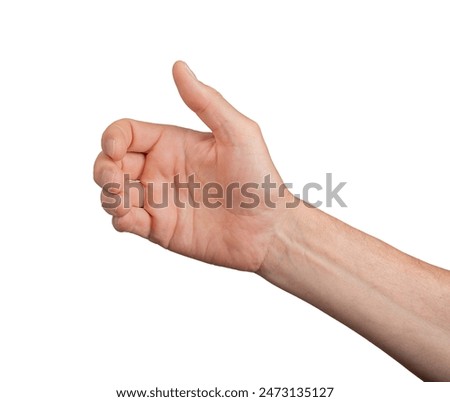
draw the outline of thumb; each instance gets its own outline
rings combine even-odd
[[[197,79],[185,62],[177,61],[173,67],[173,76],[180,95],[187,106],[196,113],[203,122],[210,128],[217,139],[227,142],[234,142],[241,133],[251,126],[252,121],[238,111],[230,104],[214,89],[204,84]]]

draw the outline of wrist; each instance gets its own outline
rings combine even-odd
[[[278,216],[273,228],[272,234],[265,257],[257,273],[265,279],[281,287],[285,288],[280,282],[289,281],[291,277],[295,276],[295,273],[290,271],[301,269],[305,264],[305,255],[304,251],[306,234],[313,235],[307,231],[310,222],[314,213],[314,208],[309,207],[301,200],[295,208],[284,207]]]
[[[320,210],[307,205],[302,201],[296,208],[286,209],[279,224],[275,226],[266,256],[258,272],[260,276],[280,288],[316,306],[321,304],[320,300],[324,295],[323,289],[334,286],[333,274],[329,274],[339,265],[343,265],[339,253],[340,249],[348,246],[342,243],[341,237],[350,227]]]

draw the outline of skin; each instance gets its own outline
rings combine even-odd
[[[184,62],[176,62],[173,68],[173,76],[182,99],[212,131],[205,133],[174,126],[153,124],[127,119],[116,121],[105,130],[102,139],[102,151],[95,162],[94,179],[101,188],[110,183],[118,183],[114,192],[123,199],[125,190],[124,174],[137,181],[130,197],[131,205],[110,206],[112,192],[102,191],[103,208],[113,216],[113,225],[117,230],[134,233],[175,252],[213,264],[256,273],[277,286],[310,303],[354,330],[390,355],[423,380],[434,381],[450,381],[450,272],[414,258],[298,200],[286,189],[271,159],[258,125],[235,109],[216,91],[198,80]],[[245,208],[242,204],[250,201],[241,191],[233,190],[230,205],[225,193],[211,201],[221,201],[216,209],[206,206],[201,191],[169,188],[168,207],[158,208],[150,206],[149,197],[157,202],[162,200],[162,183],[174,183],[177,175],[182,183],[193,173],[202,190],[210,182],[219,183],[224,190],[231,183],[262,183],[268,173],[276,187],[269,190],[259,188],[250,190],[254,195],[273,204],[261,202],[254,208]],[[184,208],[177,206],[176,197],[187,204]],[[295,209],[286,207],[296,201],[298,205]],[[148,183],[155,183],[150,195]],[[188,201],[200,203],[195,209]]]

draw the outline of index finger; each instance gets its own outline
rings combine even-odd
[[[136,152],[147,153],[160,138],[164,130],[171,126],[150,123],[129,119],[121,119],[108,126],[102,137],[102,149],[105,154],[115,161],[122,160],[127,152]]]

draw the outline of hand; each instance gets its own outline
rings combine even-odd
[[[204,133],[169,125],[160,125],[124,119],[111,124],[104,133],[102,139],[102,151],[97,158],[94,169],[94,180],[102,187],[109,183],[117,183],[121,203],[112,207],[107,201],[112,197],[112,191],[103,191],[102,199],[105,210],[113,215],[113,225],[117,230],[137,234],[175,252],[218,265],[256,272],[263,263],[268,252],[272,236],[287,218],[285,204],[295,200],[285,187],[271,160],[258,125],[232,107],[218,92],[198,81],[184,62],[176,62],[173,68],[173,76],[182,99],[212,131]],[[130,195],[130,206],[124,205],[125,189],[124,174],[141,183],[142,187]],[[206,183],[217,183],[209,190],[209,194],[219,194],[217,198],[204,199]],[[274,188],[264,190],[261,185],[268,174]],[[188,183],[190,175],[198,188],[181,188],[180,183]],[[156,207],[164,199],[163,183],[166,183],[167,207]],[[238,183],[239,188],[233,187],[227,190],[231,183]],[[180,201],[186,205],[180,208]],[[143,200],[138,193],[144,194]],[[248,193],[254,194],[249,199]]]

